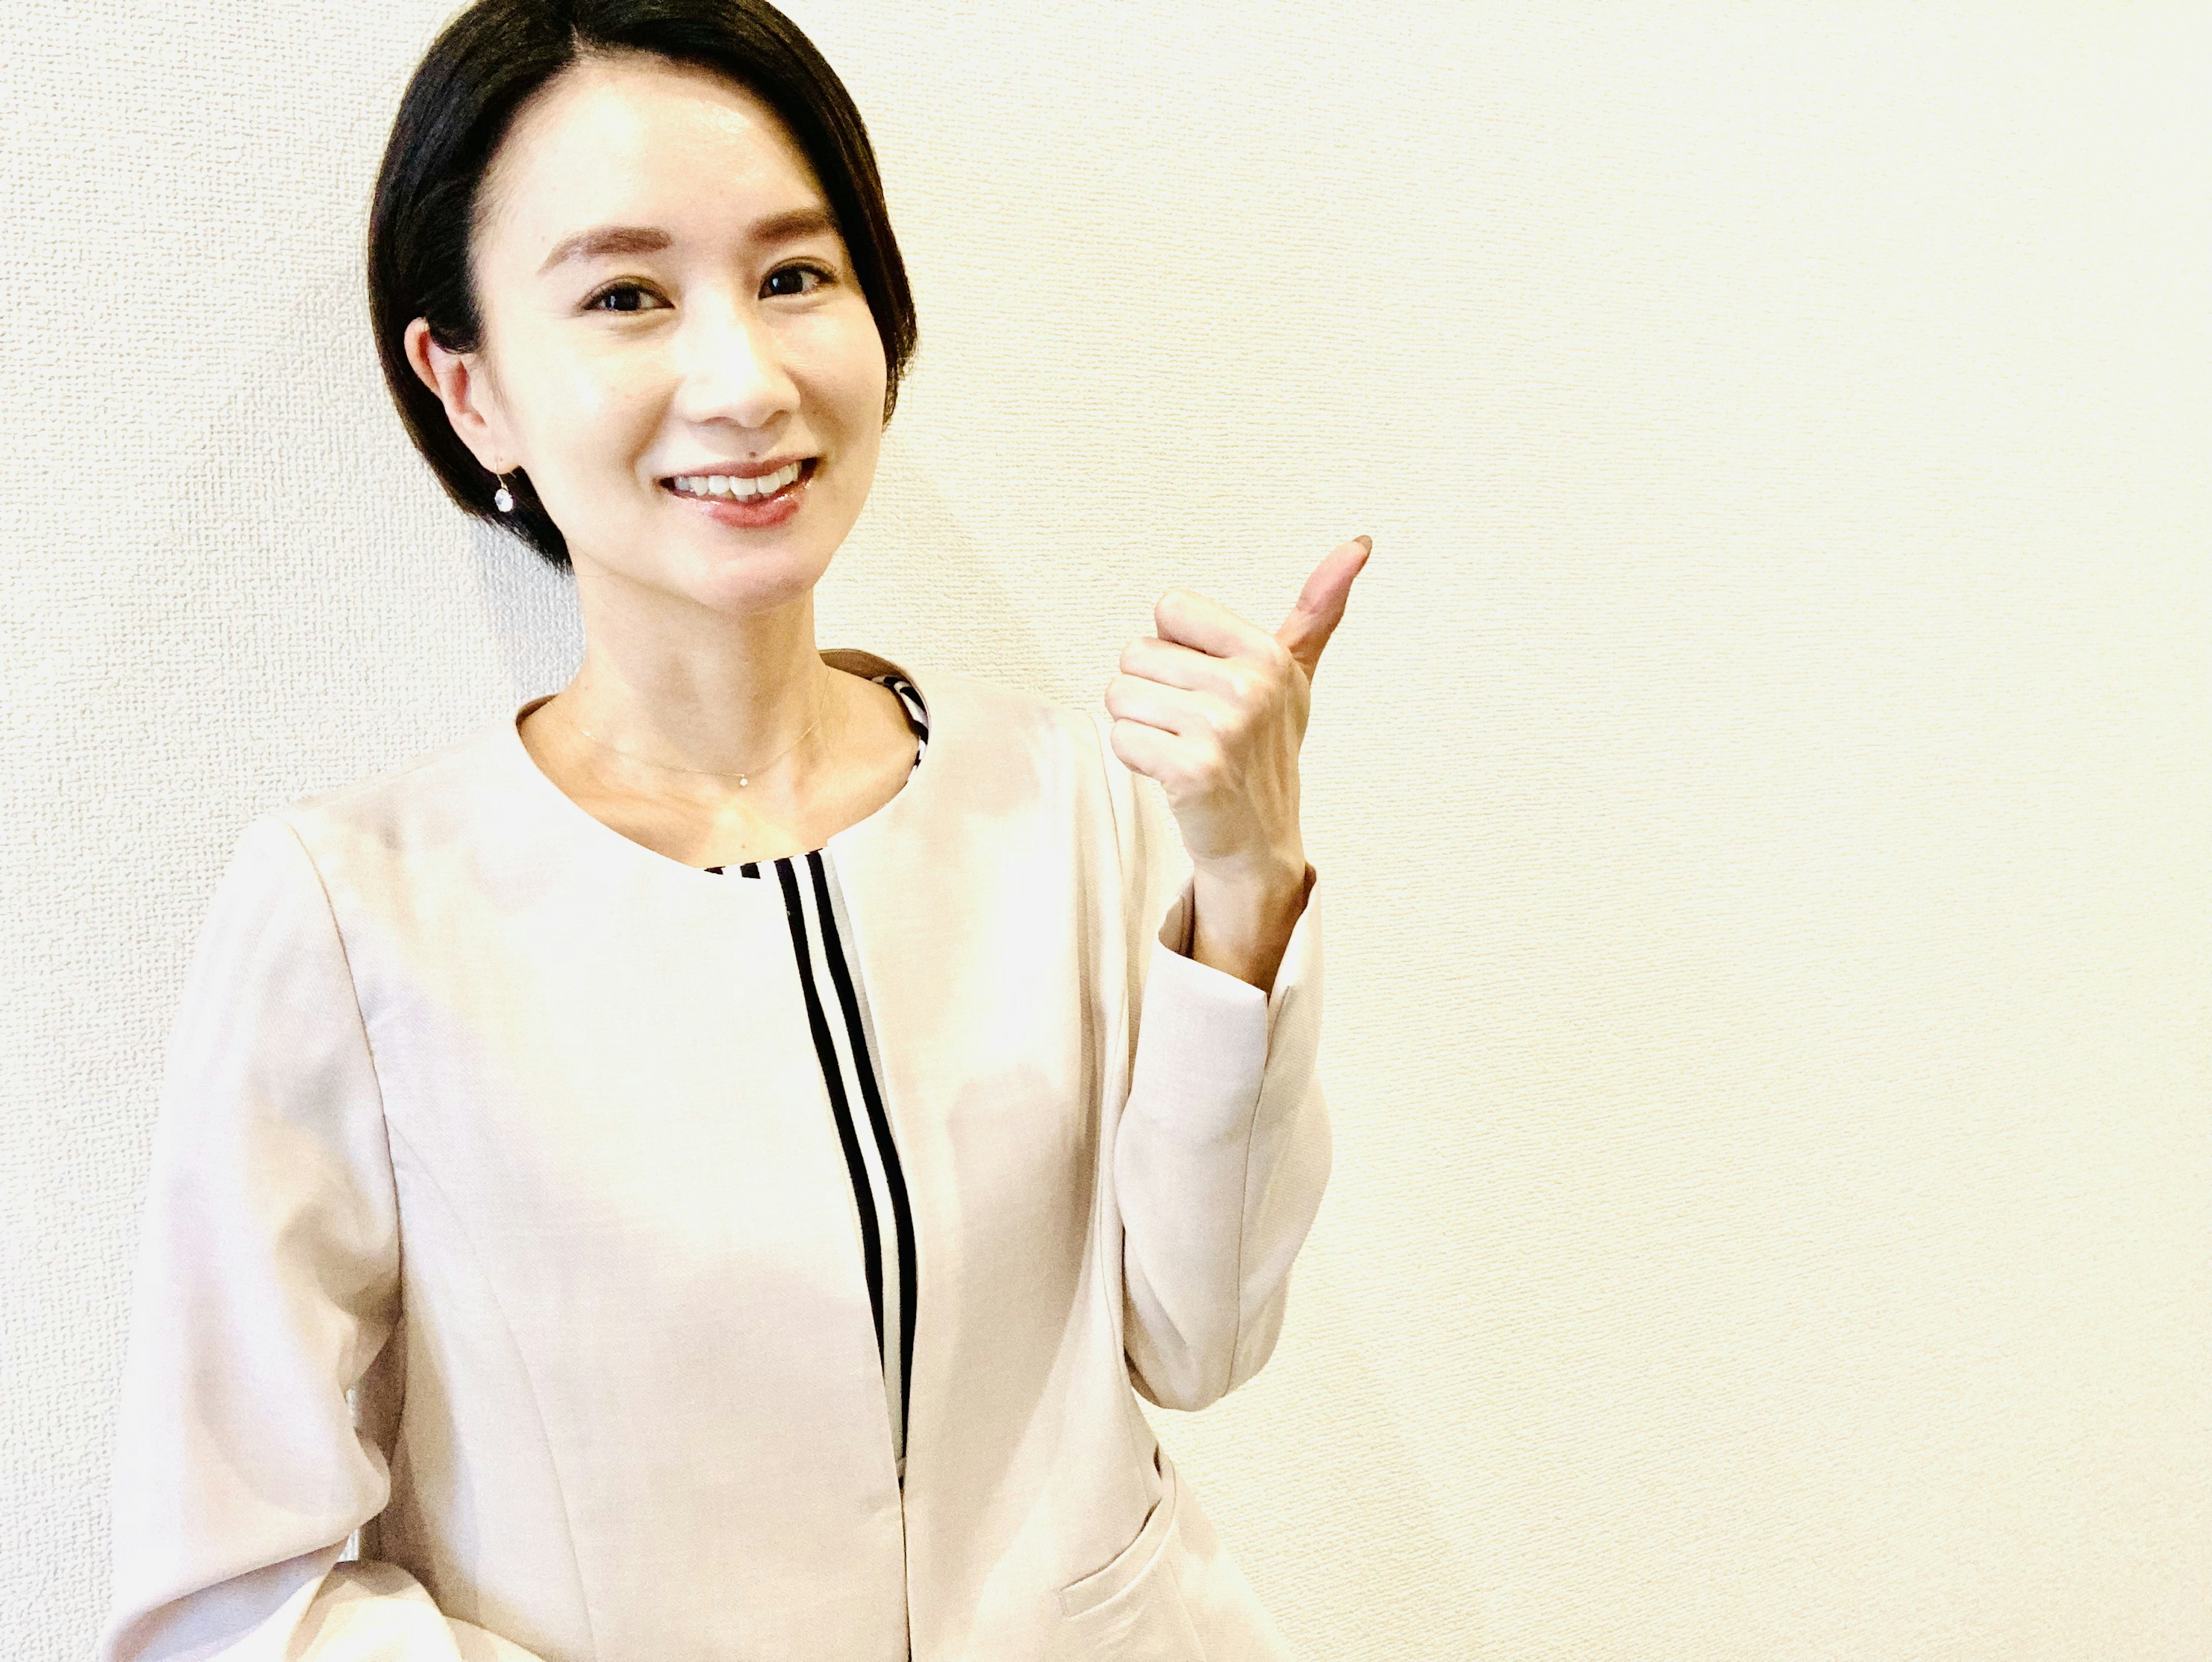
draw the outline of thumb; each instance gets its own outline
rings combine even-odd
[[[1322,650],[1344,615],[1349,589],[1371,553],[1372,539],[1364,535],[1337,545],[1309,575],[1285,624],[1276,632],[1276,640],[1286,648],[1311,679]]]

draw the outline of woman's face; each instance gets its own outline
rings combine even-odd
[[[472,251],[486,350],[459,360],[427,344],[426,325],[411,326],[409,348],[478,459],[496,472],[522,467],[567,541],[580,577],[662,590],[722,611],[757,611],[799,600],[819,578],[866,502],[879,454],[887,367],[880,335],[810,167],[768,105],[713,74],[649,56],[581,61],[549,84],[518,114],[484,181],[485,211]],[[737,514],[674,493],[672,478],[793,457],[811,459],[793,511],[772,525],[734,523]]]

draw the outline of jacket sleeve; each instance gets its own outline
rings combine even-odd
[[[1129,1091],[1116,1126],[1111,1159],[1123,1234],[1124,1348],[1133,1386],[1155,1406],[1187,1410],[1205,1408],[1253,1377],[1272,1355],[1285,1316],[1291,1266],[1316,1215],[1332,1165],[1332,1136],[1316,1064],[1322,999],[1320,886],[1310,863],[1304,904],[1269,991],[1186,956],[1194,921],[1194,874],[1170,814],[1112,751],[1109,719],[1093,713],[1123,845],[1125,916],[1136,1020]]]
[[[271,813],[246,827],[217,885],[194,950],[166,1050],[119,1395],[111,1494],[112,1592],[96,1662],[538,1662],[528,1652],[472,1624],[444,1617],[413,1575],[390,1563],[340,1560],[349,1537],[389,1499],[388,1451],[358,1427],[349,1397],[394,1330],[398,1313],[399,1221],[380,1092],[343,946],[313,862],[288,822]]]

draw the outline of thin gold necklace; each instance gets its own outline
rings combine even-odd
[[[570,724],[576,732],[603,748],[629,757],[647,765],[665,770],[720,777],[735,777],[742,788],[749,784],[748,772],[760,770],[756,768],[732,774],[718,770],[696,769],[659,763],[601,740],[572,719]],[[785,751],[771,759],[769,765],[781,759],[819,725],[822,718],[817,716],[816,721],[800,734]]]

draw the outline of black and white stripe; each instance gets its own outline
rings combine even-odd
[[[770,861],[781,887],[809,1023],[854,1193],[862,1241],[865,1271],[884,1379],[896,1462],[902,1482],[915,1323],[916,1257],[914,1223],[902,1166],[882,1100],[871,1033],[843,942],[823,849]],[[899,695],[917,740],[916,766],[927,745],[927,709],[912,683],[896,673],[873,678]],[[761,878],[761,862],[747,861],[738,868],[745,879]]]

